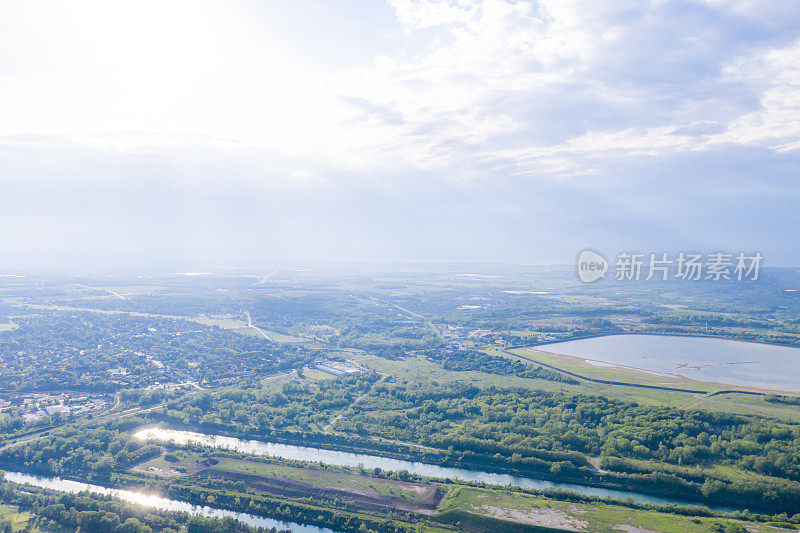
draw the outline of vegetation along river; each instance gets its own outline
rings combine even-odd
[[[177,445],[193,444],[216,448],[229,449],[244,453],[339,466],[352,467],[362,466],[369,469],[377,467],[387,471],[397,471],[404,470],[421,476],[444,479],[450,478],[503,486],[509,485],[529,489],[546,489],[550,488],[572,491],[583,495],[624,500],[630,498],[637,502],[655,504],[706,505],[679,499],[570,483],[553,482],[546,480],[429,464],[389,458],[372,455],[338,451],[302,446],[266,442],[155,427],[141,429],[133,435],[138,439],[173,443]],[[728,507],[708,505],[711,509],[726,512],[733,511]]]
[[[71,493],[88,492],[98,494],[114,496],[128,502],[167,511],[175,511],[210,517],[224,518],[228,516],[253,526],[283,530],[288,530],[294,533],[336,533],[330,529],[280,520],[227,510],[195,505],[185,502],[164,498],[159,496],[121,489],[113,489],[86,483],[54,477],[46,477],[36,476],[15,472],[5,471],[4,476],[7,481],[35,486],[58,491]]]

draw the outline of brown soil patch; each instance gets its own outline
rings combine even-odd
[[[290,497],[314,497],[322,499],[340,498],[366,507],[395,509],[430,514],[436,509],[443,495],[441,489],[435,486],[393,480],[379,479],[380,483],[395,486],[403,490],[413,491],[416,495],[411,501],[394,496],[343,486],[332,487],[315,485],[289,478],[267,476],[231,471],[216,467],[206,459],[190,470],[188,474],[200,474],[234,480],[244,481],[253,488],[263,491]],[[327,471],[307,469],[310,474],[327,474]]]

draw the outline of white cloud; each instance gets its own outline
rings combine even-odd
[[[0,57],[0,142],[51,137],[114,152],[172,152],[200,144],[228,154],[276,153],[316,170],[318,165],[370,174],[410,167],[452,176],[479,176],[497,173],[565,176],[590,173],[610,158],[696,151],[731,144],[791,151],[799,147],[800,41],[790,21],[800,8],[779,0],[765,10],[752,2],[719,0],[683,3],[631,0],[586,3],[575,0],[508,1],[504,0],[389,0],[401,30],[397,45],[358,67],[334,71],[304,57],[300,44],[279,37],[275,28],[251,21],[245,3],[187,2],[110,3],[89,0],[72,2],[29,2],[0,11],[0,49],[15,51]],[[280,174],[292,182],[305,180],[291,171]]]
[[[435,27],[441,30],[425,52],[409,57],[383,57],[339,86],[340,91],[369,103],[362,118],[374,133],[373,154],[389,154],[427,170],[482,165],[514,173],[567,175],[591,172],[605,157],[652,156],[709,149],[722,144],[764,145],[777,150],[794,150],[799,135],[798,44],[761,51],[762,42],[743,41],[736,26],[747,27],[780,44],[797,38],[797,30],[773,20],[747,2],[709,2],[709,6],[658,2],[616,2],[611,4],[556,0],[542,0],[538,2],[401,0],[391,2],[407,32]],[[391,123],[381,121],[376,109],[397,118]],[[781,13],[794,8],[783,4]]]
[[[752,145],[765,145],[782,152],[797,149],[800,144],[800,39],[787,47],[759,52],[744,58],[728,66],[725,71],[733,80],[751,87],[759,95],[759,108],[755,111],[743,114],[732,121],[726,131],[713,137],[712,142]]]
[[[389,0],[389,4],[395,9],[398,21],[404,26],[407,32],[418,29],[465,22],[471,18],[473,11],[478,8],[474,3],[465,1],[459,2],[451,2],[446,0],[431,2],[420,2],[413,0]]]

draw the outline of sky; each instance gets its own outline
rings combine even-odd
[[[196,268],[262,266],[281,261],[517,261],[570,264],[580,250],[660,252],[699,251],[762,252],[766,265],[800,266],[800,4],[795,0],[595,1],[417,0],[179,1],[69,1],[11,0],[0,3],[0,192],[0,270],[108,269],[122,267]]]

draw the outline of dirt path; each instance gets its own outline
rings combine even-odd
[[[592,471],[599,473],[606,473],[607,471],[603,469],[600,468],[600,456],[596,456],[598,457],[587,457],[587,461],[589,462],[592,467]]]
[[[707,393],[705,394],[698,394],[693,397],[693,398],[682,404],[676,407],[679,409],[684,409],[688,407],[690,405],[696,402],[699,402],[703,400],[708,398],[709,394]]]
[[[330,421],[323,429],[324,434],[329,434],[331,429],[342,417],[345,414],[354,406],[358,403],[364,398],[369,395],[377,384],[382,382],[389,376],[385,374],[381,374],[381,378],[372,385],[368,390],[363,393],[337,415],[333,418]]]
[[[333,418],[330,421],[323,429],[323,433],[328,434],[329,434],[331,429],[341,418],[344,413],[342,412],[337,415]]]
[[[254,329],[260,333],[266,340],[270,341],[274,340],[266,334],[263,330],[258,327],[254,325],[253,325],[251,316],[249,312],[250,311],[245,310],[244,312],[247,318],[247,323],[248,321],[247,327],[250,328]]]
[[[374,383],[372,387],[357,398],[347,407],[331,419],[329,423],[322,429],[325,434],[329,434],[337,422],[355,405],[371,393],[377,384],[382,382],[390,376],[381,372],[381,379]],[[411,447],[435,452],[442,451],[439,449],[419,444],[389,439],[377,436],[369,436],[368,439],[378,442],[382,442]],[[343,434],[352,434],[348,432],[340,432]],[[363,434],[357,436],[364,438]]]

